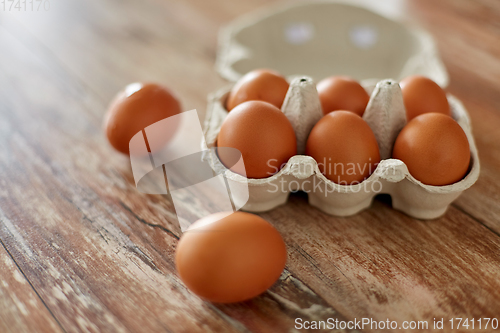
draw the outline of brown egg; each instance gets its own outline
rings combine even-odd
[[[461,180],[467,173],[470,161],[470,150],[468,140],[465,133],[459,124],[450,117],[439,113],[426,113],[415,118],[406,125],[397,137],[393,150],[393,158],[401,160],[406,164],[411,175],[416,179],[425,184],[439,186],[452,184]]]
[[[364,88],[356,81],[351,78],[344,76],[333,76],[324,79],[317,84],[317,89],[324,115],[330,112],[340,110],[346,110],[362,116],[368,103],[370,97]]]
[[[219,303],[228,303],[244,301],[259,295],[271,287],[281,274],[285,266],[287,257],[286,247],[280,234],[273,226],[259,216],[242,212],[236,212],[226,216],[229,213],[217,213],[201,219],[192,225],[182,236],[177,246],[175,259],[177,270],[181,279],[188,288],[197,295],[209,301]]]
[[[288,90],[289,85],[285,78],[275,71],[263,69],[259,69],[248,73],[237,82],[229,94],[226,104],[227,111],[231,111],[235,107],[240,104],[247,101],[258,100],[267,102],[279,108],[281,108]]]
[[[359,183],[368,177],[375,169],[380,160],[378,144],[374,135],[368,124],[359,116],[349,111],[336,111],[325,115],[313,128],[308,138],[306,146],[306,154],[313,157],[318,163],[320,171],[329,179],[338,184],[345,185],[350,185]]]
[[[228,114],[221,127],[217,141],[217,147],[229,147],[237,149],[241,152],[246,172],[246,178],[264,178],[269,177],[280,170],[283,165],[297,152],[296,139],[292,125],[280,109],[268,103],[260,101],[248,101],[237,106]],[[227,166],[232,165],[233,157],[229,151],[227,157],[224,150],[219,150],[220,161]],[[243,174],[242,170],[238,170],[237,165],[230,169],[237,173]]]
[[[129,142],[134,135],[148,126],[163,119],[181,113],[181,108],[180,103],[167,88],[157,84],[151,83],[134,83],[129,85],[115,97],[110,106],[104,120],[104,126],[106,135],[111,145],[117,150],[125,154],[129,154]],[[172,123],[167,130],[163,133],[161,138],[149,138],[152,140],[160,140],[166,142],[174,135],[176,128],[176,124]]]
[[[430,79],[422,76],[410,76],[401,81],[399,84],[401,88],[408,121],[422,114],[431,112],[440,113],[451,116],[450,109],[446,94],[442,88]]]

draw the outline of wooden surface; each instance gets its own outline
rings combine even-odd
[[[386,8],[428,29],[435,36],[452,80],[448,90],[462,100],[470,113],[482,168],[478,182],[455,202],[444,217],[433,221],[417,221],[391,209],[388,198],[377,199],[371,208],[351,218],[332,218],[307,205],[305,195],[293,195],[286,206],[261,215],[279,229],[288,246],[288,264],[280,280],[264,295],[242,304],[214,305],[202,301],[187,290],[176,275],[173,259],[180,232],[170,199],[165,196],[143,195],[135,189],[128,160],[108,147],[101,130],[102,115],[114,94],[130,81],[151,80],[166,84],[177,92],[186,110],[195,108],[203,115],[206,105],[206,95],[225,84],[214,70],[217,34],[221,24],[272,1],[98,0],[78,1],[52,0],[49,12],[0,13],[0,332],[294,332],[295,317],[305,320],[371,318],[375,320],[427,320],[432,324],[433,319],[500,317],[500,53],[500,3],[496,0],[422,0],[381,2]]]

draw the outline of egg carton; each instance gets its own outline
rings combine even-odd
[[[320,171],[317,163],[312,157],[304,155],[307,138],[312,128],[323,115],[319,98],[313,79],[307,76],[300,76],[290,79],[290,86],[281,109],[292,125],[296,134],[298,155],[291,157],[279,172],[267,178],[259,179],[248,179],[225,168],[214,152],[205,156],[214,168],[224,168],[225,176],[231,188],[248,186],[249,199],[241,209],[251,212],[261,212],[270,210],[286,203],[290,192],[302,190],[308,194],[309,204],[328,214],[339,216],[349,216],[369,207],[377,194],[390,194],[393,208],[419,219],[434,219],[444,214],[448,206],[452,202],[466,189],[475,183],[479,175],[480,168],[477,149],[472,135],[469,116],[461,102],[451,94],[447,95],[452,115],[465,132],[469,142],[471,154],[471,162],[467,175],[459,182],[444,186],[432,186],[423,184],[412,176],[404,162],[391,158],[392,148],[398,134],[407,122],[405,109],[400,88],[398,82],[388,79],[379,81],[375,86],[369,80],[360,83],[371,96],[363,117],[373,131],[379,145],[381,161],[371,175],[361,183],[354,185],[339,185],[326,178]],[[225,107],[225,102],[231,87],[227,86],[210,95],[204,131],[207,147],[216,147],[218,134],[221,126],[228,113]]]
[[[308,76],[318,81],[328,76],[342,74],[361,80],[371,79],[375,82],[385,78],[393,78],[399,80],[411,75],[419,74],[430,78],[442,87],[446,87],[449,79],[446,69],[439,56],[435,42],[431,35],[421,28],[402,22],[385,11],[380,11],[382,7],[379,2],[368,0],[346,1],[309,1],[300,3],[271,5],[237,18],[222,28],[219,34],[219,45],[216,63],[216,67],[220,75],[233,83],[251,70],[262,68],[273,69],[286,76],[299,74]]]

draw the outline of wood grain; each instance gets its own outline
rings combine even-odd
[[[388,197],[377,200],[371,208],[351,218],[330,217],[309,206],[304,195],[294,194],[287,205],[261,215],[277,227],[287,243],[289,256],[287,266],[279,281],[267,292],[251,301],[229,305],[215,305],[202,301],[187,290],[176,275],[173,259],[180,232],[170,197],[141,194],[135,189],[128,160],[112,151],[101,132],[101,121],[109,99],[127,83],[139,80],[159,81],[175,89],[186,110],[196,108],[203,118],[207,94],[225,84],[214,71],[217,33],[221,24],[271,1],[236,2],[224,0],[79,1],[66,2],[53,0],[49,13],[0,13],[0,263],[0,332],[294,332],[294,318],[309,320],[368,318],[397,321],[460,317],[499,317],[500,311],[500,143],[500,25],[500,7],[495,0],[406,1],[398,14],[427,28],[435,36],[452,81],[448,90],[462,100],[470,113],[482,167],[480,180],[454,203],[445,216],[433,221],[417,221],[391,209]]]
[[[0,284],[0,332],[8,332],[14,328],[18,331],[33,332],[43,327],[53,332],[62,332],[60,325],[54,317],[47,306],[27,279],[24,274],[2,244],[0,251],[0,262],[2,266],[2,270]]]

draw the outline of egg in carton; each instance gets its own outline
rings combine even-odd
[[[448,206],[452,202],[466,189],[473,185],[479,176],[479,160],[471,129],[469,115],[459,100],[450,94],[447,95],[453,119],[462,127],[467,136],[470,145],[471,161],[467,175],[459,182],[444,186],[434,186],[423,184],[412,176],[404,162],[391,158],[392,148],[399,133],[407,122],[405,109],[399,84],[393,80],[382,80],[374,85],[371,80],[362,81],[362,85],[371,96],[363,117],[372,130],[377,140],[380,152],[381,160],[372,174],[361,183],[353,185],[340,185],[328,179],[321,173],[317,163],[312,157],[304,155],[307,139],[311,130],[323,115],[319,98],[314,81],[309,76],[298,76],[290,79],[290,86],[281,109],[292,125],[296,135],[298,155],[291,157],[278,173],[266,178],[248,179],[224,167],[213,149],[206,157],[214,168],[223,169],[229,186],[234,189],[248,187],[249,199],[241,209],[251,212],[260,212],[267,211],[286,203],[290,192],[299,190],[308,193],[309,203],[326,213],[337,216],[349,216],[369,207],[377,194],[387,194],[391,195],[393,208],[419,219],[434,219],[444,214]],[[210,96],[204,132],[208,148],[216,147],[218,132],[228,112],[224,106],[231,87],[225,87]],[[233,199],[238,202],[239,191],[234,191]]]

